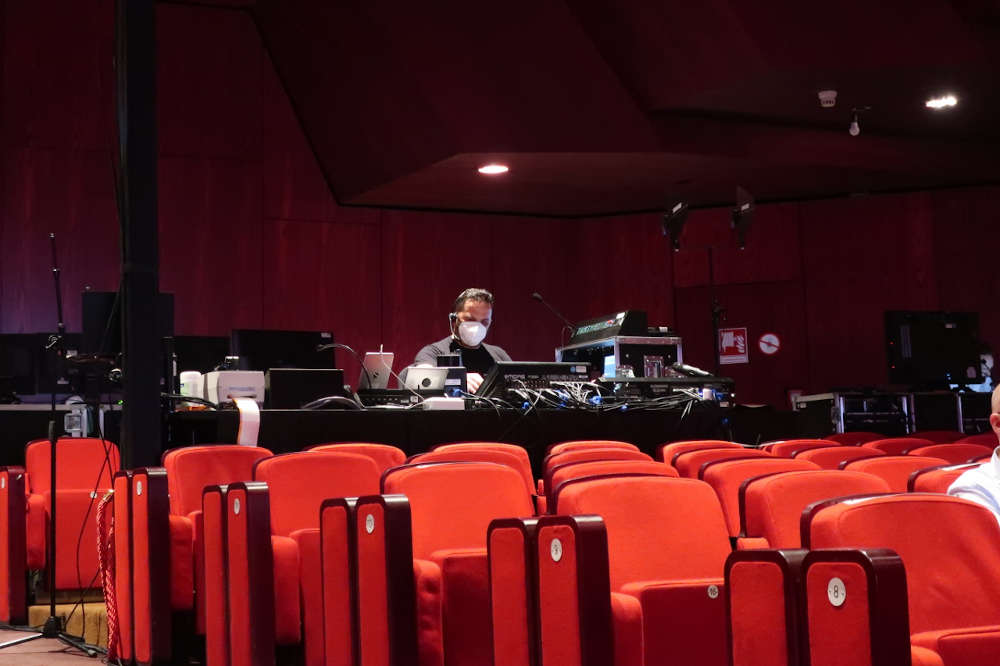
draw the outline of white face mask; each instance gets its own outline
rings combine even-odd
[[[487,334],[488,328],[479,322],[473,321],[465,321],[458,324],[458,337],[463,344],[469,347],[478,347]]]

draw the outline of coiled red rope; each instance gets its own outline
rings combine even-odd
[[[120,658],[120,636],[118,622],[117,599],[115,592],[115,579],[114,518],[113,507],[114,491],[110,491],[104,496],[99,504],[97,511],[98,551],[103,593],[107,614],[108,636],[107,657],[109,663]]]

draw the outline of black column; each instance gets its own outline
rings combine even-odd
[[[119,194],[121,200],[122,300],[124,399],[121,445],[125,466],[158,465],[161,448],[160,384],[161,352],[158,336],[156,305],[158,289],[157,162],[156,103],[156,41],[153,0],[119,0],[117,4],[116,84],[116,106],[119,134]]]

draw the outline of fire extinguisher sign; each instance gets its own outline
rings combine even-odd
[[[748,349],[748,336],[746,327],[739,328],[723,328],[719,329],[719,364],[744,364],[749,362]]]

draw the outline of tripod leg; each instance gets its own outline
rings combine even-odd
[[[61,632],[57,637],[60,641],[70,646],[83,652],[89,657],[96,657],[102,650],[95,646],[90,645],[83,640],[73,636]]]
[[[29,642],[43,637],[42,633],[33,633],[32,635],[21,637],[0,643],[0,649],[2,649]]]

